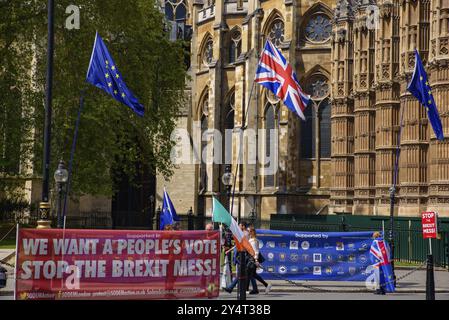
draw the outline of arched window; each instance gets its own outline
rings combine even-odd
[[[200,193],[206,192],[207,190],[208,181],[207,170],[206,156],[203,157],[203,155],[207,149],[208,144],[207,139],[203,139],[203,138],[208,130],[208,126],[209,104],[209,96],[207,93],[203,98],[201,105],[201,119],[200,117],[201,123],[201,150],[200,155],[201,159],[200,166],[200,183],[199,187]]]
[[[327,77],[320,73],[315,73],[307,79],[306,92],[312,96],[312,101],[306,109],[305,112],[306,121],[301,123],[301,137],[300,141],[301,145],[301,154],[302,158],[315,158],[317,147],[320,152],[320,158],[330,158],[331,154],[331,108],[329,99],[328,99],[330,91]],[[316,146],[316,136],[319,132],[320,141],[320,145]],[[318,122],[317,119],[317,109],[318,111]]]
[[[213,41],[211,37],[209,36],[205,43],[203,47],[201,56],[202,60],[201,62],[203,66],[208,66],[212,63],[213,57]]]
[[[265,109],[264,118],[265,141],[264,146],[265,151],[264,154],[265,159],[264,163],[265,169],[272,168],[277,161],[276,156],[277,149],[272,155],[273,147],[277,145],[275,141],[273,141],[272,132],[276,127],[276,123],[275,114],[276,106],[269,102],[268,102]],[[275,187],[275,172],[265,171],[263,179],[265,188]]]
[[[331,105],[329,99],[325,99],[320,103],[319,107],[320,141],[320,158],[331,158]]]
[[[313,15],[308,19],[305,30],[305,36],[308,41],[316,43],[320,43],[327,42],[330,38],[332,34],[332,26],[330,18],[326,15],[322,13],[318,13]]]
[[[284,23],[281,18],[276,18],[272,23],[267,36],[270,41],[277,47],[279,47],[284,41]]]
[[[232,92],[227,102],[224,114],[224,129],[234,129],[234,124],[235,104],[235,94],[236,93]]]
[[[304,114],[306,121],[301,121],[301,154],[302,158],[315,158],[316,152],[315,144],[316,142],[316,114],[314,106],[311,104],[305,109]]]
[[[187,11],[185,0],[166,0],[165,3],[165,14],[166,18],[170,21],[182,22],[186,21]]]
[[[231,31],[230,39],[229,52],[229,63],[234,63],[241,53],[241,33],[239,29],[238,28],[236,29]]]

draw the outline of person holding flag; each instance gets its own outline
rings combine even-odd
[[[163,202],[162,211],[160,217],[160,230],[165,230],[166,226],[172,226],[175,222],[179,222],[180,220],[177,214],[173,204],[165,188],[164,187]]]
[[[390,249],[386,241],[381,236],[380,232],[375,232],[373,235],[373,242],[370,249],[370,255],[373,265],[375,272],[377,287],[376,294],[381,294],[383,295],[387,292],[395,292],[395,281],[393,276],[393,272],[391,262]]]
[[[256,266],[255,261],[257,258],[254,250],[252,246],[249,241],[249,236],[246,223],[242,221],[238,224],[234,218],[231,215],[215,197],[213,199],[213,204],[212,221],[218,223],[222,223],[228,227],[232,233],[235,243],[236,251],[241,252],[245,252],[243,261],[238,261],[237,268],[237,274],[240,274],[242,268],[246,268],[254,263],[254,269]],[[231,285],[225,288],[225,291],[231,293],[233,289],[238,283],[238,276],[232,283]],[[246,291],[246,282],[242,284]]]
[[[441,141],[444,140],[443,130],[441,121],[434,98],[432,92],[428,77],[423,65],[421,58],[417,50],[415,48],[415,67],[412,79],[407,88],[407,89],[421,104],[427,111],[428,117],[434,131],[436,138]]]

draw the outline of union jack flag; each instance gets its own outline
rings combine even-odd
[[[294,71],[283,55],[281,53],[269,40],[267,40],[259,62],[256,74],[255,81],[265,87],[282,100],[287,107],[305,121],[304,111],[310,100],[310,96],[305,94],[299,84],[299,82]]]
[[[374,266],[379,267],[383,265],[391,264],[389,248],[388,247],[383,240],[374,240],[370,249],[370,254],[373,256],[374,260]]]
[[[394,292],[395,290],[394,276],[392,268],[390,254],[390,250],[388,244],[384,240],[380,239],[375,239],[372,244],[370,250],[371,261],[372,261],[374,267],[378,268],[379,272],[379,281],[381,286],[388,292]]]

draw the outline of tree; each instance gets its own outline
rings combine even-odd
[[[81,90],[86,89],[85,105],[81,120],[73,170],[72,191],[78,194],[112,195],[114,191],[114,172],[119,169],[129,177],[136,176],[142,168],[141,164],[147,164],[154,173],[158,171],[168,178],[172,173],[170,133],[174,130],[176,117],[179,107],[183,104],[186,74],[184,66],[184,50],[181,43],[169,41],[164,31],[163,14],[158,10],[155,0],[119,0],[76,1],[80,11],[80,29],[65,29],[65,20],[70,16],[64,12],[72,0],[57,0],[55,10],[55,47],[51,157],[52,161],[50,173],[54,171],[60,158],[68,162]],[[0,99],[1,110],[7,115],[2,120],[1,133],[11,130],[17,133],[0,140],[2,150],[11,145],[19,148],[22,163],[30,162],[34,163],[34,172],[40,175],[42,166],[42,153],[46,51],[46,9],[44,1],[29,1],[25,4],[16,1],[0,2],[0,90],[5,93]],[[87,84],[85,79],[96,31],[102,36],[127,84],[145,107],[145,116],[141,118],[97,88]],[[0,166],[4,167],[14,160],[8,156],[1,158]],[[16,107],[17,101],[22,101],[22,110],[20,115]],[[18,90],[7,89],[16,83]]]

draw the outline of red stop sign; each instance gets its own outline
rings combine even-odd
[[[435,212],[422,212],[422,223],[423,237],[424,239],[428,239],[437,238],[437,213]]]

